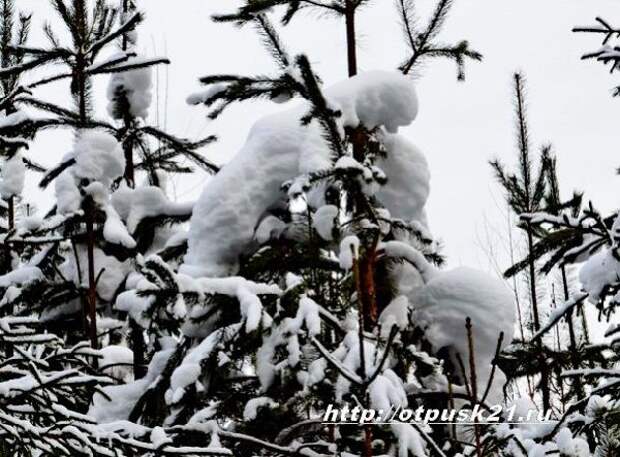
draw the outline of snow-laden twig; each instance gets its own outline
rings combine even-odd
[[[585,292],[581,292],[562,305],[559,306],[550,314],[549,319],[546,324],[542,326],[540,330],[533,335],[532,341],[536,341],[540,338],[547,332],[561,319],[568,314],[572,312],[573,308],[574,308],[585,300],[589,295]]]
[[[363,385],[364,382],[359,376],[352,372],[331,355],[327,349],[315,338],[317,337],[312,337],[311,340],[312,343],[319,351],[327,361],[327,362],[335,368],[341,373],[343,377],[352,382],[359,385]]]

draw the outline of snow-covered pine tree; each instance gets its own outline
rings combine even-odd
[[[497,160],[492,161],[491,165],[500,184],[506,193],[507,200],[512,210],[517,214],[537,212],[544,203],[545,189],[545,171],[542,165],[544,157],[548,154],[548,149],[543,149],[541,156],[541,163],[537,174],[533,169],[533,164],[530,155],[530,143],[526,113],[525,93],[523,76],[515,73],[514,80],[517,142],[519,154],[519,165],[516,173],[508,173],[504,166]],[[528,274],[527,283],[530,289],[529,293],[534,333],[540,331],[541,313],[539,306],[540,297],[537,289],[537,276],[535,263],[532,261],[527,264]],[[551,406],[550,375],[546,367],[544,349],[540,341],[536,350],[535,359],[539,361],[540,373],[540,390],[542,394],[542,404],[545,411],[549,410]],[[532,252],[536,233],[528,223],[522,225],[527,240],[528,252]],[[527,357],[527,366],[531,366],[531,352]]]
[[[583,396],[580,380],[575,380],[573,389],[565,390],[566,380],[561,379],[561,371],[569,366],[566,361],[572,360],[573,369],[581,365],[576,354],[578,342],[576,327],[572,317],[567,320],[568,342],[563,341],[564,332],[559,326],[554,329],[554,333],[544,340],[540,338],[535,345],[527,341],[540,330],[541,322],[555,310],[558,302],[568,301],[570,297],[570,281],[566,266],[557,266],[554,257],[547,258],[547,252],[537,251],[541,246],[535,243],[547,233],[539,226],[533,226],[522,219],[518,227],[524,231],[528,254],[524,260],[517,262],[505,271],[505,276],[509,278],[526,273],[525,282],[529,288],[532,322],[523,326],[529,328],[528,338],[510,348],[504,360],[506,370],[517,379],[530,376],[535,373],[541,373],[540,387],[544,410],[555,409],[560,411],[571,398]],[[581,195],[576,193],[567,201],[561,200],[556,170],[556,160],[551,151],[552,147],[548,144],[542,147],[539,159],[538,172],[534,173],[534,162],[530,156],[529,131],[527,120],[524,80],[522,75],[516,74],[514,78],[517,140],[519,151],[519,163],[517,173],[511,173],[497,160],[490,162],[496,177],[505,192],[508,205],[517,216],[545,211],[557,215],[567,211],[577,211],[581,203]],[[526,320],[519,309],[519,319]],[[532,364],[532,358],[539,360],[539,364]],[[550,372],[546,367],[553,367]]]
[[[279,67],[276,76],[215,75],[202,78],[205,90],[188,98],[191,104],[208,106],[210,117],[217,117],[231,103],[262,98],[286,104],[283,112],[257,121],[240,153],[210,180],[197,204],[172,202],[165,193],[166,174],[192,171],[177,159],[184,158],[209,171],[218,171],[196,151],[214,138],[193,142],[175,137],[147,123],[151,66],[168,60],[137,57],[135,27],[141,20],[132,0],[119,0],[118,9],[98,0],[52,0],[74,42],[63,46],[49,27],[45,30],[52,44],[49,49],[11,48],[27,58],[0,70],[3,79],[55,61],[68,70],[30,83],[28,89],[66,79],[70,81],[77,109],[55,106],[23,91],[1,99],[44,113],[46,117],[27,116],[2,130],[2,137],[32,137],[42,128],[65,126],[77,130],[72,152],[44,178],[43,185],[56,181],[57,204],[50,214],[17,220],[11,243],[21,246],[10,273],[0,276],[4,305],[24,316],[0,319],[0,442],[13,454],[103,456],[292,455],[319,457],[331,455],[470,456],[591,455],[589,448],[612,453],[617,405],[601,395],[616,394],[614,346],[579,346],[580,355],[596,366],[584,372],[566,356],[567,376],[603,377],[606,384],[586,386],[588,397],[575,403],[555,426],[536,429],[507,423],[469,427],[423,426],[408,416],[366,426],[321,423],[331,407],[368,407],[391,413],[403,407],[483,407],[505,402],[499,353],[511,341],[515,316],[512,296],[503,283],[466,267],[443,271],[439,244],[429,231],[424,208],[429,192],[429,172],[424,155],[397,130],[414,122],[419,107],[411,78],[423,60],[440,56],[454,60],[462,80],[464,60],[481,58],[465,41],[447,46],[437,39],[453,2],[440,0],[426,23],[416,16],[412,0],[396,1],[410,53],[395,71],[358,72],[356,14],[373,0],[248,0],[235,12],[215,20],[255,26]],[[304,9],[337,15],[344,23],[348,80],[325,87],[305,55],[289,55],[269,19],[278,6],[284,7],[283,24],[288,24]],[[560,201],[550,156],[544,156],[544,203],[535,203],[546,214],[523,220],[537,230],[533,251],[554,232],[540,222],[576,219]],[[88,100],[90,78],[110,74],[108,97],[112,122],[98,119]],[[91,346],[106,345],[98,352],[83,341],[69,347],[71,308],[77,322],[85,301],[89,305]],[[580,240],[598,234],[597,248],[608,242],[612,219],[597,218],[601,223]],[[568,308],[561,307],[533,338],[533,345]],[[133,360],[116,333],[130,327]],[[104,59],[98,57],[116,41],[121,51]],[[191,218],[189,234],[178,230],[178,224]],[[531,404],[512,398],[520,413]],[[585,294],[572,293],[571,300],[585,302]],[[606,311],[616,305],[607,298],[601,306]],[[97,374],[95,357],[108,376]],[[62,339],[47,332],[62,329]],[[134,380],[126,367],[134,364]]]
[[[173,446],[159,429],[150,429],[127,423],[112,423],[102,426],[86,413],[94,393],[115,382],[114,378],[98,374],[92,367],[92,357],[102,357],[101,353],[90,348],[88,342],[83,342],[71,347],[66,347],[62,339],[44,331],[35,317],[0,317],[0,437],[0,456],[85,457],[184,456],[229,455],[225,450]]]
[[[32,455],[83,455],[88,442],[85,435],[94,422],[79,413],[86,410],[93,393],[99,386],[111,383],[111,379],[99,376],[90,369],[88,359],[92,352],[86,342],[65,350],[61,339],[40,329],[36,318],[5,317],[0,320],[0,391],[0,454],[21,456]]]
[[[567,321],[569,330],[574,326],[573,317],[576,311],[584,306],[595,305],[601,318],[610,323],[602,342],[590,343],[585,325],[586,338],[581,341],[572,336],[569,348],[563,353],[556,354],[552,364],[562,367],[562,376],[575,381],[566,398],[573,399],[552,430],[539,438],[541,448],[554,437],[559,446],[563,433],[567,439],[572,434],[579,442],[564,443],[560,450],[566,455],[586,455],[607,456],[616,455],[620,450],[620,403],[620,384],[617,380],[620,355],[617,335],[620,327],[616,321],[618,304],[617,293],[619,288],[618,229],[620,219],[617,212],[605,216],[590,203],[582,205],[582,195],[574,194],[568,201],[562,201],[559,196],[554,158],[547,156],[545,170],[548,177],[547,204],[533,212],[524,211],[520,216],[522,223],[532,227],[539,235],[526,259],[512,267],[510,271],[518,271],[528,264],[540,262],[540,274],[548,274],[556,267],[562,271],[573,264],[579,264],[579,281],[583,290],[570,294],[565,290],[565,302],[550,314],[547,320],[533,336],[532,342],[539,341],[563,321]],[[608,42],[620,36],[620,32],[598,17],[596,26],[574,28],[576,32],[603,34],[603,49],[584,55],[584,59],[597,59],[606,64],[611,63],[612,73],[617,70],[620,59]],[[570,431],[557,433],[563,428]]]
[[[168,63],[166,58],[139,58],[134,51],[136,36],[133,30],[143,17],[135,10],[133,2],[122,2],[121,8],[114,8],[101,1],[95,2],[89,15],[85,1],[65,2],[52,2],[73,39],[73,46],[62,46],[50,27],[45,29],[52,47],[48,49],[31,49],[20,46],[15,50],[33,57],[24,64],[30,67],[60,60],[69,67],[69,71],[44,78],[28,85],[32,88],[69,78],[77,112],[28,96],[17,96],[18,103],[52,114],[50,118],[32,120],[17,127],[31,131],[52,126],[67,126],[77,129],[74,151],[66,156],[60,164],[46,175],[41,184],[45,186],[56,179],[57,204],[53,212],[55,218],[28,222],[17,235],[26,242],[37,242],[47,250],[60,252],[47,267],[43,276],[32,282],[16,297],[41,311],[45,308],[46,318],[56,320],[63,315],[63,331],[69,330],[75,337],[77,326],[66,326],[67,320],[72,314],[78,324],[88,314],[91,344],[97,346],[96,305],[111,321],[106,319],[100,329],[106,333],[110,324],[117,327],[121,316],[110,307],[132,269],[132,259],[139,255],[162,250],[171,260],[183,254],[183,240],[167,245],[167,241],[175,232],[170,228],[172,224],[185,221],[191,216],[191,204],[175,204],[165,195],[165,172],[190,173],[192,168],[178,164],[177,159],[183,157],[211,172],[217,168],[197,154],[197,149],[213,141],[213,136],[194,142],[173,136],[145,122],[151,96],[151,66]],[[108,112],[118,122],[118,126],[96,119],[89,105],[89,79],[98,75],[110,75]],[[117,40],[122,50],[104,59],[96,59],[104,49],[112,47]],[[139,376],[143,367],[140,345],[136,348],[136,368]],[[145,184],[135,188],[135,172],[145,171]],[[140,330],[135,330],[134,342],[143,340]],[[134,164],[135,157],[142,159]]]
[[[178,163],[177,158],[183,158],[212,174],[219,169],[199,154],[197,150],[216,140],[214,135],[195,142],[176,137],[147,122],[148,109],[151,103],[152,71],[150,66],[111,74],[108,90],[108,113],[120,124],[116,136],[122,144],[125,162],[124,181],[112,195],[112,202],[136,242],[136,256],[158,253],[168,262],[180,260],[185,251],[185,239],[176,237],[178,231],[173,225],[187,221],[191,215],[193,205],[189,202],[180,204],[171,201],[166,194],[168,176],[173,173],[189,173],[193,171],[192,167]],[[138,323],[142,318],[136,318],[130,313],[128,317],[130,344],[134,354],[134,373],[137,378],[144,376],[146,351],[144,329]],[[120,52],[132,56],[132,63],[141,60],[135,53],[138,37],[136,32],[126,32],[120,39]],[[122,0],[120,6],[121,10],[120,23],[124,23],[136,10],[136,1]],[[144,183],[136,187],[136,173],[145,173]],[[143,259],[138,257],[136,267],[141,271]],[[139,157],[141,162],[135,163],[135,157]]]
[[[174,204],[164,194],[163,171],[190,172],[190,168],[176,164],[177,157],[188,157],[195,163],[211,170],[215,168],[197,153],[196,149],[212,141],[213,137],[197,142],[180,139],[132,118],[131,125],[119,127],[96,119],[89,108],[89,77],[112,73],[110,105],[119,104],[123,97],[129,100],[127,110],[141,104],[144,111],[149,87],[136,95],[132,82],[144,83],[144,70],[167,59],[139,59],[130,51],[99,62],[94,61],[102,48],[131,32],[142,16],[134,12],[115,29],[117,11],[100,1],[95,2],[91,13],[87,14],[87,2],[77,0],[69,4],[60,0],[53,3],[73,39],[73,46],[62,46],[50,27],[44,29],[52,45],[51,49],[35,49],[24,46],[28,18],[24,18],[17,38],[3,48],[2,84],[12,85],[1,100],[2,110],[24,107],[45,113],[46,117],[24,115],[2,118],[2,147],[22,147],[14,139],[33,138],[40,129],[63,126],[77,129],[74,149],[61,164],[44,177],[43,187],[56,180],[57,205],[45,216],[23,217],[14,224],[3,244],[12,249],[13,268],[0,277],[3,312],[25,317],[8,317],[2,323],[3,336],[0,346],[3,426],[0,440],[7,455],[103,455],[107,456],[164,455],[222,455],[228,452],[189,447],[177,448],[161,437],[161,431],[124,423],[109,423],[102,428],[86,414],[94,393],[103,386],[127,379],[126,347],[110,345],[99,352],[91,350],[85,342],[65,346],[63,339],[47,333],[51,329],[59,330],[66,340],[80,341],[80,331],[70,323],[92,283],[85,285],[84,267],[98,271],[95,279],[98,304],[106,317],[98,327],[90,326],[91,345],[96,347],[94,329],[105,330],[118,324],[118,313],[111,313],[111,302],[132,269],[128,259],[155,250],[171,261],[183,255],[182,239],[166,244],[175,233],[169,226],[187,220],[191,214],[191,204]],[[38,99],[31,95],[36,87],[69,78],[78,110],[61,107]],[[142,160],[136,168],[146,171],[146,185],[136,189],[118,188],[126,165],[121,145],[126,146],[129,138]],[[17,77],[29,70],[55,60],[61,60],[71,71],[43,78],[23,88],[16,85]],[[106,373],[121,379],[98,375],[93,366],[99,358]],[[92,204],[95,219],[91,228],[86,205]],[[3,176],[15,177],[10,166],[1,165]],[[158,139],[159,148],[151,150],[148,138]],[[37,168],[30,160],[24,160],[25,165]],[[11,19],[5,14],[5,28]],[[12,11],[4,2],[5,12]]]
[[[442,48],[435,42],[451,2],[440,1],[427,26],[416,29],[411,2],[398,2],[412,55],[398,72],[365,72],[326,90],[305,56],[290,56],[268,19],[272,6],[287,4],[286,24],[301,7],[318,8],[344,16],[349,40],[347,63],[349,75],[357,74],[354,37],[351,33],[355,10],[370,2],[249,2],[235,13],[215,18],[256,26],[281,70],[273,77],[218,75],[201,79],[207,88],[187,101],[210,107],[209,117],[216,117],[231,103],[261,97],[280,102],[297,99],[288,110],[257,122],[241,152],[209,182],[195,208],[190,225],[188,252],[178,270],[154,256],[146,259],[132,289],[120,295],[116,305],[134,315],[157,338],[147,376],[133,383],[104,389],[112,401],[98,397],[91,412],[101,421],[127,419],[151,426],[163,425],[172,442],[194,445],[209,439],[212,447],[224,446],[237,453],[324,455],[345,451],[366,456],[399,451],[403,455],[488,454],[521,438],[504,432],[501,439],[475,426],[472,435],[440,426],[399,423],[363,427],[321,424],[327,405],[364,405],[387,411],[401,406],[471,404],[502,401],[501,376],[494,363],[498,352],[512,337],[514,314],[511,295],[502,283],[464,267],[441,272],[438,246],[428,231],[424,208],[429,191],[425,157],[396,130],[414,121],[418,102],[410,80],[405,76],[422,57],[447,56],[456,59],[461,77],[464,57],[481,58],[464,44]],[[245,193],[237,191],[241,179]]]
[[[76,141],[73,153],[64,159],[61,165],[48,173],[43,181],[45,185],[59,176],[56,189],[59,200],[53,212],[56,216],[51,224],[40,219],[38,224],[28,224],[22,238],[50,234],[48,243],[54,245],[66,244],[65,239],[70,240],[75,255],[74,276],[78,276],[76,283],[67,278],[68,271],[54,268],[52,276],[36,282],[38,299],[34,302],[58,311],[62,314],[68,311],[79,314],[79,308],[74,307],[72,298],[83,301],[81,320],[84,330],[88,329],[92,346],[97,347],[96,313],[97,299],[97,283],[95,260],[95,232],[101,210],[109,212],[110,206],[105,203],[109,187],[123,169],[123,162],[116,157],[117,141],[109,134],[85,130],[94,127],[103,127],[92,119],[90,103],[90,79],[92,75],[107,70],[112,62],[106,62],[101,66],[95,66],[95,60],[103,48],[117,37],[125,29],[132,29],[141,18],[137,15],[119,29],[114,30],[114,21],[116,10],[109,8],[101,1],[96,2],[90,15],[86,1],[75,0],[69,5],[61,0],[52,2],[71,38],[70,45],[62,45],[50,26],[44,29],[52,46],[48,49],[37,49],[17,45],[15,52],[30,57],[21,64],[4,70],[4,74],[9,76],[25,68],[35,68],[50,63],[62,62],[68,70],[31,84],[29,88],[69,78],[71,94],[75,103],[75,111],[28,97],[21,97],[19,102],[50,112],[54,117],[40,121],[27,120],[16,127],[34,132],[43,127],[67,125],[76,128]],[[60,301],[47,303],[45,289],[41,290],[43,284],[62,297]],[[116,228],[117,243],[127,245],[136,242],[128,240],[129,235]],[[82,289],[82,268],[88,285],[86,290]],[[75,332],[76,327],[66,326]]]

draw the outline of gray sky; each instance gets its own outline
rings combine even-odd
[[[427,66],[416,82],[420,101],[420,116],[404,133],[426,153],[433,179],[428,210],[432,232],[444,241],[449,263],[489,268],[486,256],[489,237],[497,250],[494,232],[505,230],[501,193],[493,180],[487,161],[495,156],[510,164],[515,164],[515,149],[511,83],[514,70],[522,70],[527,76],[531,136],[536,147],[551,141],[558,156],[560,180],[566,195],[574,188],[580,189],[602,209],[609,210],[617,207],[615,168],[620,165],[618,152],[620,101],[611,98],[611,88],[620,82],[599,64],[579,61],[581,54],[599,47],[597,38],[570,33],[573,26],[591,24],[598,15],[620,23],[620,3],[614,0],[457,0],[441,38],[451,42],[465,37],[485,58],[482,64],[468,64],[466,83],[456,83],[453,63],[436,62]],[[158,109],[151,109],[151,118],[174,133],[192,138],[216,133],[221,141],[209,148],[207,156],[220,164],[232,158],[243,142],[251,125],[260,116],[283,108],[266,103],[252,103],[234,107],[214,123],[206,121],[203,109],[185,105],[187,95],[199,88],[197,77],[224,72],[244,74],[274,73],[275,68],[251,29],[239,30],[227,24],[213,24],[209,18],[212,13],[233,10],[238,0],[141,0],[141,6],[148,18],[140,30],[140,46],[146,55],[168,55],[173,64],[158,71]],[[332,18],[317,18],[302,12],[282,34],[291,53],[306,52],[327,85],[346,77],[344,23]],[[360,70],[395,68],[406,54],[392,0],[376,0],[359,16]],[[70,149],[70,134],[46,133],[32,149],[33,157],[50,166]],[[18,9],[34,12],[33,44],[42,45],[41,23],[48,20],[59,26],[44,0],[17,0]],[[201,173],[195,177],[178,179],[173,185],[180,200],[196,198],[207,177]],[[67,104],[67,87],[59,82],[38,92],[43,98]],[[95,83],[96,104],[101,116],[105,115],[105,76]],[[41,205],[51,202],[52,191],[36,194]],[[418,0],[422,11],[435,3],[428,0]]]

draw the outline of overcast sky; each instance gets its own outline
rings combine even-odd
[[[599,46],[597,38],[570,33],[573,26],[593,23],[597,15],[620,24],[620,2],[613,0],[457,0],[441,38],[448,42],[465,38],[484,55],[484,62],[468,65],[466,83],[456,83],[453,63],[434,62],[426,67],[416,82],[420,100],[420,116],[404,133],[422,149],[431,165],[432,185],[428,211],[432,232],[443,240],[450,263],[490,268],[486,258],[489,248],[502,250],[493,232],[503,233],[506,226],[499,189],[493,181],[487,160],[497,157],[510,164],[516,163],[511,76],[518,69],[527,75],[531,135],[536,147],[552,141],[558,157],[560,180],[565,193],[579,188],[600,207],[608,211],[618,206],[616,167],[620,166],[619,131],[620,100],[611,98],[611,88],[620,82],[598,63],[580,61],[580,55]],[[148,18],[140,30],[140,47],[146,55],[167,55],[173,64],[158,71],[158,109],[151,109],[151,119],[176,134],[193,138],[216,133],[221,140],[204,152],[211,159],[221,164],[231,159],[242,144],[252,123],[260,116],[283,108],[266,103],[249,103],[232,109],[215,122],[207,122],[202,108],[185,105],[187,95],[198,88],[197,77],[216,73],[263,74],[277,71],[251,29],[243,30],[209,21],[212,13],[234,10],[237,0],[141,0],[141,6]],[[291,53],[306,52],[327,85],[346,77],[344,24],[338,20],[301,14],[282,33]],[[376,0],[359,15],[360,70],[395,68],[406,55],[392,0]],[[50,166],[70,149],[70,134],[47,133],[32,148],[33,157]],[[17,0],[18,9],[34,12],[33,44],[45,45],[40,29],[44,20],[59,26],[45,0]],[[203,175],[175,180],[174,189],[179,200],[195,199],[208,177]],[[66,86],[59,82],[38,92],[43,98],[62,103],[68,102]],[[106,76],[94,83],[98,112],[104,117]],[[50,204],[52,191],[37,194],[40,205]],[[418,0],[423,11],[435,3],[428,0]]]

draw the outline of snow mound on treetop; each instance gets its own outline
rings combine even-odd
[[[109,134],[95,131],[81,131],[72,152],[66,156],[63,160],[75,159],[75,164],[63,172],[55,181],[55,191],[58,209],[61,214],[74,213],[80,209],[83,196],[80,188],[83,180],[87,180],[87,185],[81,189],[86,193],[91,195],[95,201],[105,207],[107,205],[108,189],[114,180],[123,175],[125,164],[122,149],[115,137]]]
[[[125,111],[124,104],[128,107],[130,114],[135,117],[139,117],[145,119],[148,115],[148,110],[151,104],[152,98],[152,67],[144,67],[113,74],[110,79],[107,91],[107,95],[109,102],[107,108],[109,115],[115,119],[122,119]]]
[[[407,222],[418,221],[426,226],[426,216],[424,208],[430,194],[430,173],[427,161],[421,151],[406,138],[401,135],[385,134],[381,140],[387,152],[387,158],[378,160],[377,164],[383,171],[388,178],[388,184],[381,187],[376,196],[379,200],[389,211],[391,215]]]
[[[367,72],[336,84],[324,92],[327,97],[342,113],[342,119],[344,126],[356,127],[361,124],[370,129],[381,126],[391,133],[396,133],[399,127],[409,125],[417,117],[419,105],[417,96],[412,81],[401,73],[375,70]]]
[[[465,362],[469,357],[467,333],[465,325],[466,317],[471,318],[474,343],[475,362],[480,392],[484,391],[490,372],[500,332],[504,332],[502,348],[509,344],[513,336],[515,321],[514,298],[504,282],[485,273],[466,267],[459,267],[448,271],[436,273],[422,286],[413,290],[410,298],[416,313],[416,320],[427,324],[428,328],[425,334],[436,350],[447,347],[452,358],[459,353]],[[502,380],[496,374],[494,384],[494,393],[501,394]]]
[[[266,210],[273,206],[282,198],[281,184],[301,174],[329,168],[331,153],[316,122],[303,127],[299,120],[309,112],[308,102],[301,102],[289,110],[260,119],[252,128],[242,149],[206,186],[194,209],[188,240],[188,252],[180,271],[193,276],[219,276],[234,273],[240,256],[252,240],[255,227]],[[324,92],[331,106],[340,110],[343,114],[338,120],[340,127],[363,125],[370,128],[382,126],[389,132],[396,132],[399,127],[409,125],[417,116],[418,102],[412,82],[404,76],[394,72],[375,71],[362,74],[340,83]],[[383,195],[396,208],[395,198],[411,199],[410,203],[403,206],[408,214],[402,214],[407,220],[411,214],[418,214],[426,201],[428,181],[426,164],[423,171],[411,176],[411,180],[424,179],[424,183],[409,194],[395,190]],[[392,165],[389,157],[381,164],[387,168],[398,168],[401,172],[395,186],[406,178],[403,173],[423,163],[421,155],[403,141],[390,136],[388,142],[394,151],[402,147],[402,154],[394,153],[396,162]],[[402,168],[412,151],[414,155],[408,167]],[[398,210],[393,215],[399,218]]]
[[[114,180],[123,174],[125,167],[124,159],[120,145],[116,139],[110,134],[94,131],[82,131],[75,147],[75,164],[73,171],[76,177],[100,182],[105,186],[109,186]]]

